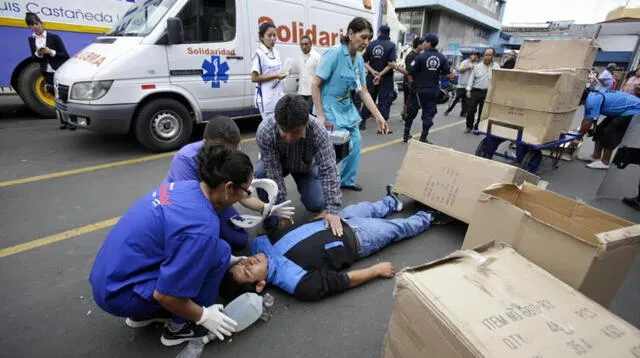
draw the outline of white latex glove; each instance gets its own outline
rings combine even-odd
[[[236,322],[221,312],[223,306],[219,304],[217,304],[207,307],[203,307],[203,311],[201,319],[195,324],[201,325],[206,328],[218,338],[222,341],[224,340],[224,335],[231,336],[233,331],[235,333]]]
[[[295,213],[295,207],[287,205],[291,205],[291,200],[287,200],[280,204],[271,206],[272,205],[265,204],[265,207],[263,211],[263,217],[267,217],[273,215],[283,218],[291,219]]]
[[[235,265],[241,261],[247,259],[247,256],[237,256],[231,255],[228,267],[231,267]]]

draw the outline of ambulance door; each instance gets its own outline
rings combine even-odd
[[[245,61],[250,61],[250,54],[244,53],[243,25],[241,15],[235,0],[190,0],[177,16],[182,20],[185,40],[183,44],[167,46],[167,52],[171,85],[183,87],[197,99],[205,121],[215,114],[241,115],[246,108],[245,102],[247,74]]]

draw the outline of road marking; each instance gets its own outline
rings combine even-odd
[[[82,235],[111,227],[117,224],[118,220],[122,217],[115,217],[110,219],[69,230],[61,233],[48,236],[35,240],[3,249],[0,250],[0,258],[11,256],[26,251],[69,239],[76,238]],[[397,139],[368,147],[362,149],[361,153],[366,153],[383,148],[402,141],[402,139]],[[435,133],[442,130],[453,127],[465,122],[466,121],[462,120],[432,129],[429,133]],[[418,131],[415,135],[419,135]]]
[[[52,179],[74,175],[110,168],[142,163],[173,156],[178,151],[173,151],[139,158],[91,166],[85,167],[64,171],[35,176],[0,182],[0,188],[5,187]],[[255,138],[248,138],[241,141],[241,143],[246,143],[255,141]]]
[[[82,235],[113,226],[117,223],[120,217],[116,217],[107,220],[73,229],[64,232],[28,242],[0,250],[0,258],[9,256],[57,242],[81,236]]]

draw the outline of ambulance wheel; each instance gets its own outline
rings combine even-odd
[[[490,159],[492,158],[494,153],[493,151],[489,153],[487,149],[487,138],[485,137],[479,142],[475,152],[475,155],[483,158]]]
[[[48,118],[55,118],[55,104],[53,95],[45,90],[45,80],[41,73],[39,64],[34,62],[24,67],[24,68],[20,73],[17,82],[17,86],[16,90],[23,101],[28,107],[39,115]]]
[[[520,169],[521,168],[535,175],[538,170],[542,160],[542,154],[540,150],[529,150],[525,155],[520,165]]]
[[[174,150],[179,148],[188,143],[193,129],[193,119],[186,107],[176,100],[167,98],[153,100],[142,107],[139,112],[135,120],[135,135],[139,142],[152,151],[160,152]]]

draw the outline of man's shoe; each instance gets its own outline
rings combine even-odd
[[[398,197],[392,190],[393,186],[392,184],[387,184],[386,187],[387,196],[390,196],[395,202],[395,212],[401,212],[403,208],[403,204]]]
[[[72,126],[68,126],[68,129],[71,131],[75,131],[77,128],[78,127]]]
[[[405,143],[406,143],[411,139],[414,137],[411,135],[407,135],[409,136],[404,136],[403,141]]]
[[[466,128],[464,132],[466,134],[470,133],[472,130],[471,128]]]
[[[420,142],[426,143],[427,144],[432,145],[434,144],[427,139],[420,139]]]
[[[587,164],[587,167],[593,169],[597,169],[604,170],[609,169],[609,165],[604,164],[601,160],[597,160],[589,164]]]
[[[640,197],[634,197],[632,198],[624,198],[623,197],[622,202],[630,207],[640,211]]]
[[[140,328],[148,326],[154,323],[166,323],[171,319],[172,315],[171,313],[163,309],[157,313],[152,315],[147,316],[135,317],[126,318],[125,323],[126,325],[132,328]]]
[[[343,189],[355,191],[362,191],[362,187],[360,185],[356,184],[352,185],[341,185],[340,188]]]
[[[68,127],[69,126],[65,123],[61,123],[59,126],[59,129],[64,130],[62,129],[67,129]]]
[[[458,116],[462,117],[466,117],[467,115],[467,113],[460,113],[460,115]]]
[[[599,160],[595,158],[590,154],[582,154],[578,156],[578,160],[588,162],[593,162]]]
[[[187,322],[181,329],[175,332],[171,331],[167,325],[164,327],[161,338],[161,343],[165,346],[175,346],[185,342],[197,339],[201,339],[208,335],[209,331],[205,327],[198,325],[193,322]]]
[[[433,226],[439,226],[448,224],[456,220],[452,217],[447,215],[439,211],[429,211],[428,213],[430,214],[432,219],[431,224]]]
[[[444,116],[448,116],[450,112],[451,111],[445,111],[444,114]]]

